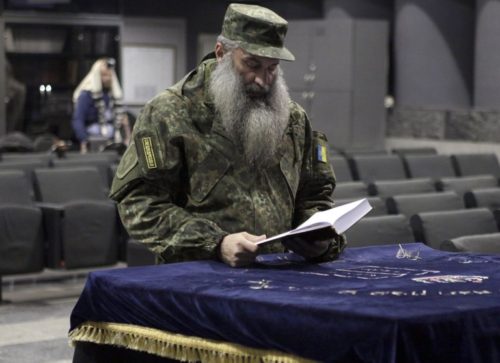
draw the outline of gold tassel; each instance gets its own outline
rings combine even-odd
[[[155,329],[132,325],[116,323],[93,322],[89,321],[83,323],[69,333],[70,345],[74,346],[78,341],[119,346],[138,351],[145,352],[172,359],[188,362],[217,363],[223,361],[229,363],[312,363],[313,361],[293,355],[271,350],[251,348],[236,344],[171,333]]]

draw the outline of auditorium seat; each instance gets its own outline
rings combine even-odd
[[[370,196],[372,197],[366,197],[366,198],[371,206],[372,206],[372,210],[370,211],[368,215],[370,216],[387,215],[388,213],[385,201],[379,197],[375,196]],[[338,206],[352,202],[361,199],[362,197],[360,198],[351,198],[339,199],[335,199],[335,205]]]
[[[483,207],[491,209],[500,209],[500,190],[499,186],[494,188],[487,188],[475,189],[468,191],[464,194],[464,201],[467,208],[472,208]]]
[[[457,171],[457,175],[464,176],[487,174],[494,175],[496,178],[500,177],[500,166],[496,154],[490,153],[481,153],[477,154],[455,154],[451,156],[454,165]]]
[[[9,160],[0,162],[0,170],[15,170],[22,171],[28,179],[29,184],[32,186],[33,184],[33,173],[34,169],[39,168],[43,168],[51,166],[47,160],[35,159],[36,160],[18,159],[20,160],[11,159]]]
[[[500,233],[488,233],[490,234],[469,235],[455,238],[448,240],[442,241],[440,248],[442,250],[456,252],[474,252],[492,254],[500,254]]]
[[[388,151],[384,148],[373,148],[369,147],[371,148],[345,148],[340,151],[346,158],[349,158],[356,155],[387,155]]]
[[[91,166],[97,168],[103,185],[107,190],[109,185],[110,175],[110,166],[112,163],[110,159],[105,157],[97,157],[89,156],[87,157],[78,158],[58,159],[54,159],[53,164],[54,168],[67,168],[85,166]]]
[[[333,194],[334,200],[340,199],[353,198],[357,198],[357,199],[368,196],[367,186],[364,182],[360,181],[353,181],[351,182],[341,182],[336,184]]]
[[[390,214],[402,214],[408,217],[423,212],[464,209],[464,203],[461,197],[454,192],[450,191],[440,193],[436,192],[400,195],[393,196],[386,199],[387,209]]]
[[[353,155],[351,161],[355,179],[367,182],[371,182],[375,180],[383,180],[406,179],[407,177],[401,158],[396,155],[382,154],[378,155]]]
[[[61,159],[73,160],[92,159],[100,159],[109,161],[111,163],[117,163],[120,159],[120,155],[115,151],[111,151],[91,152],[83,154],[79,152],[72,151],[64,153]]]
[[[381,216],[365,217],[359,221],[346,231],[347,243],[347,247],[360,247],[387,244],[395,244],[411,242],[415,242],[414,236],[408,222],[408,219],[402,215],[387,215]]]
[[[156,264],[156,255],[151,251],[142,243],[139,242],[132,239],[127,240],[127,259],[126,257],[127,266],[131,267],[134,266],[139,266],[152,265]]]
[[[43,232],[42,227],[42,212],[35,204],[33,198],[33,191],[25,174],[21,171],[0,171],[0,224],[1,228],[0,235],[0,301],[2,300],[1,289],[1,275],[7,275],[38,272],[43,270],[44,266]]]
[[[369,195],[377,195],[383,198],[395,195],[405,194],[424,193],[436,192],[435,183],[431,178],[414,178],[416,179],[398,180],[380,180],[371,182],[368,186]]]
[[[35,183],[37,195],[43,209],[49,249],[48,254],[48,267],[53,268],[68,268],[67,269],[115,264],[117,262],[119,241],[118,234],[118,223],[116,205],[107,198],[97,169],[93,167],[77,167],[69,168],[35,169]]]
[[[403,159],[408,173],[409,177],[414,178],[431,178],[452,177],[457,176],[451,160],[450,156],[441,154],[435,155],[405,155]]]
[[[498,180],[492,175],[478,175],[476,176],[454,177],[441,178],[436,181],[436,189],[440,191],[455,191],[458,195],[463,196],[465,192],[475,189],[490,188],[498,187]]]
[[[3,163],[9,161],[13,162],[26,161],[41,161],[45,165],[49,165],[54,157],[54,155],[50,153],[45,152],[41,153],[36,152],[22,153],[12,153],[8,152],[2,153],[2,157],[1,159]]]
[[[400,156],[409,155],[420,155],[424,154],[426,155],[433,154],[437,154],[437,150],[433,147],[410,147],[406,148],[393,148],[391,152]]]
[[[333,168],[336,178],[337,183],[340,182],[346,182],[351,181],[354,179],[353,178],[350,167],[348,163],[347,159],[341,156],[332,156],[334,157],[330,157],[329,161]]]
[[[466,209],[455,211],[445,211],[425,212],[414,215],[410,218],[410,223],[414,232],[416,240],[425,243],[432,248],[439,249],[443,241],[462,236],[478,234],[494,233],[498,232],[497,224],[492,212],[485,208],[477,208],[475,209]]]

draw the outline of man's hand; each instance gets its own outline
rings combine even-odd
[[[266,239],[265,235],[258,236],[250,234],[246,232],[239,232],[241,233],[230,234],[223,238],[220,247],[220,256],[222,261],[233,267],[239,267],[248,265],[254,262],[257,252],[259,246],[254,243]]]
[[[298,237],[287,238],[283,241],[283,245],[288,249],[300,255],[306,259],[313,259],[326,253],[330,245],[331,240],[337,236],[337,235],[334,229],[322,229],[314,231],[308,232]]]

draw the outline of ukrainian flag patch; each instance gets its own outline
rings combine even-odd
[[[328,162],[327,157],[327,149],[324,145],[318,144],[316,148],[317,158],[318,161],[326,163]]]

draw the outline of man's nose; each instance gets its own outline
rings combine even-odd
[[[265,88],[269,85],[270,81],[270,78],[268,72],[265,70],[261,70],[255,73],[254,83],[255,83],[260,86],[260,87]]]
[[[266,84],[266,83],[263,77],[259,75],[256,75],[255,80],[254,78],[254,83],[255,83],[261,87],[261,88],[265,88]]]

